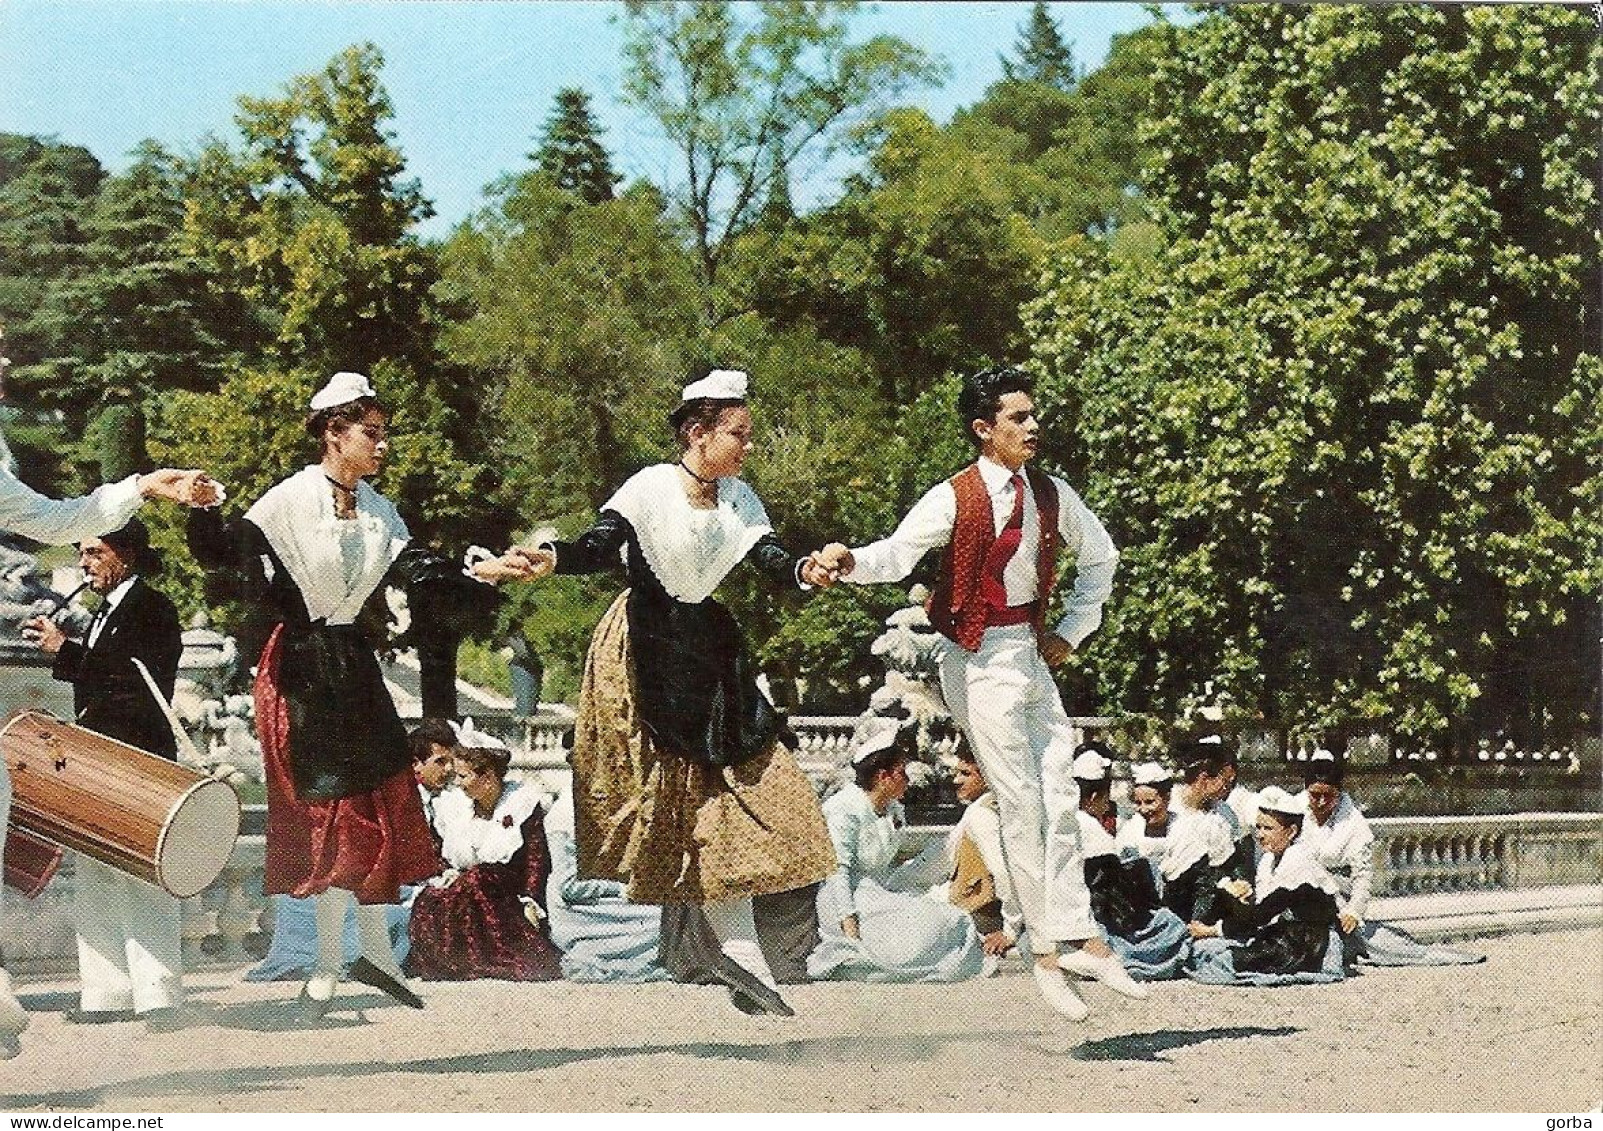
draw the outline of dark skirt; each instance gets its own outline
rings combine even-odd
[[[433,846],[402,741],[400,745],[402,768],[367,790],[329,799],[303,796],[297,785],[296,709],[281,688],[284,628],[280,626],[270,637],[262,654],[254,689],[258,736],[262,747],[268,802],[264,893],[306,897],[334,887],[350,890],[362,904],[398,903],[400,885],[416,883],[439,872],[441,866]],[[317,743],[303,742],[299,746],[331,751],[347,740],[361,745],[363,719],[348,716],[316,733]]]
[[[543,910],[545,881],[550,871],[539,812],[523,822],[524,844],[506,863],[483,863],[464,870],[447,887],[424,886],[414,902],[409,928],[411,947],[407,962],[407,972],[426,980],[468,980],[484,978],[520,981],[554,980],[561,977],[560,955],[547,934]],[[540,925],[532,922],[523,898],[532,899],[539,911]]]

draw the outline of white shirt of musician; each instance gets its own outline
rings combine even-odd
[[[1066,482],[1052,476],[1059,495],[1059,533],[1066,551],[1077,556],[1074,585],[1065,602],[1065,613],[1054,632],[1076,647],[1101,623],[1101,610],[1111,593],[1118,553],[1104,526]],[[945,546],[950,541],[956,521],[956,494],[948,479],[934,486],[915,504],[891,536],[852,551],[855,567],[843,580],[857,584],[890,583],[904,578],[930,550]],[[1033,552],[1017,552],[1004,567],[1003,580],[1009,606],[1026,604],[1038,598],[1037,558]],[[978,461],[980,474],[990,495],[996,529],[999,534],[1014,508],[1013,472],[982,456]],[[1040,523],[1033,492],[1025,486],[1020,548],[1038,546]]]
[[[102,634],[112,614],[118,608],[138,577],[136,573],[128,577],[105,596],[102,605],[95,615],[84,643],[86,649],[93,648]]]

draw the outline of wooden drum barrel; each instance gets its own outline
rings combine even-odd
[[[11,823],[48,840],[83,853],[184,899],[199,893],[217,878],[229,859],[238,835],[241,811],[238,796],[230,785],[168,760],[35,710],[20,710],[0,721],[0,748],[11,777],[13,793]]]

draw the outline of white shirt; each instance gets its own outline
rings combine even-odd
[[[1059,531],[1065,550],[1077,556],[1075,580],[1055,633],[1076,647],[1101,623],[1101,609],[1110,595],[1118,554],[1105,528],[1067,483],[1053,476],[1059,496]],[[852,551],[855,568],[842,579],[859,585],[901,581],[930,550],[945,546],[951,539],[957,512],[955,492],[949,480],[935,485],[915,504],[891,536]],[[1020,549],[1004,567],[1003,578],[1009,606],[1024,605],[1046,595],[1038,594],[1037,555],[1025,549],[1039,546],[1040,522],[1034,496],[1025,479]],[[1012,513],[1015,499],[1014,472],[982,456],[978,461],[979,472],[990,495],[996,531],[999,535]]]
[[[9,450],[0,436],[0,530],[17,533],[49,545],[66,545],[121,528],[139,508],[143,500],[139,494],[137,474],[98,488],[88,496],[69,500],[54,500],[40,494],[20,481],[8,468]]]
[[[1339,891],[1338,899],[1339,911],[1363,920],[1371,895],[1374,835],[1363,814],[1352,801],[1344,791],[1328,822],[1321,825],[1309,814],[1296,843],[1306,845],[1332,875]],[[1306,789],[1298,796],[1306,803]]]
[[[139,575],[131,575],[103,597],[103,605],[96,613],[84,643],[85,648],[92,648],[101,636],[111,615],[123,600]]]

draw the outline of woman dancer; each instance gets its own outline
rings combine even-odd
[[[421,548],[409,546],[410,535],[394,505],[363,480],[379,471],[388,450],[385,412],[365,375],[341,372],[312,398],[305,429],[319,443],[319,461],[274,486],[238,521],[226,524],[218,511],[195,511],[189,526],[190,549],[205,567],[235,572],[276,623],[260,656],[254,694],[268,793],[265,893],[316,897],[318,965],[300,993],[303,1019],[320,1020],[332,1002],[343,966],[342,927],[354,896],[362,953],[348,973],[416,1009],[423,1004],[406,985],[391,949],[385,906],[398,903],[398,887],[436,874],[438,864],[410,768],[407,739],[367,635],[356,621],[370,598],[386,584],[432,589],[437,599],[471,602],[492,591]],[[500,558],[476,564],[474,575],[487,582],[517,572]]]
[[[739,626],[711,594],[742,559],[783,582],[822,585],[831,580],[824,570],[787,552],[778,542],[759,497],[737,477],[753,445],[745,373],[719,370],[687,387],[669,422],[680,440],[680,459],[637,472],[605,503],[593,528],[575,540],[524,551],[533,575],[589,573],[616,567],[622,550],[629,587],[604,615],[593,636],[582,682],[574,755],[574,801],[580,877],[620,879],[633,903],[701,903],[727,961],[717,968],[738,1009],[791,1015],[757,940],[751,896],[790,890],[823,880],[835,870],[835,855],[813,789],[780,739],[780,719],[758,688]]]

